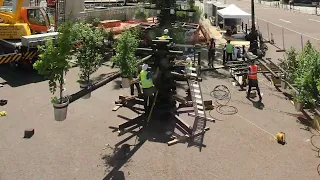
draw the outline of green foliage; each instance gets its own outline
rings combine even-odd
[[[135,19],[143,20],[147,18],[148,16],[147,10],[145,9],[144,8],[142,12],[140,8],[138,8],[135,13]]]
[[[286,52],[286,58],[284,59],[280,59],[280,61],[279,66],[287,72],[285,75],[284,79],[290,83],[294,83],[295,78],[296,79],[295,75],[296,75],[295,73],[298,68],[298,57],[297,59],[298,54],[296,50],[292,47],[287,51]]]
[[[182,26],[178,26],[174,28],[169,30],[169,35],[173,40],[174,43],[180,44],[184,44],[186,42],[185,33],[186,32],[184,28]]]
[[[80,69],[80,73],[79,75],[81,83],[90,84],[90,75],[98,70],[98,69],[101,65],[101,61],[103,57],[101,49],[103,45],[103,34],[104,32],[102,28],[91,28],[88,24],[84,24],[80,22],[79,22],[74,25],[76,26],[80,26],[82,27],[81,31],[85,32],[79,37],[82,41],[82,46],[79,47],[77,52],[76,55],[77,59],[77,63]]]
[[[319,95],[318,83],[320,78],[320,54],[312,45],[309,41],[308,41],[302,51],[298,56],[298,67],[295,72],[294,75],[295,79],[295,83],[297,86],[299,93],[296,98],[297,98],[311,104],[315,104],[313,99],[318,99]]]
[[[72,44],[71,37],[72,33],[71,29],[73,24],[71,22],[67,22],[59,26],[58,30],[59,34],[56,40],[56,45],[51,39],[47,40],[45,46],[40,46],[39,49],[40,53],[39,58],[33,65],[38,72],[40,74],[48,77],[49,81],[49,88],[50,92],[54,95],[58,87],[59,89],[59,95],[57,98],[53,98],[52,101],[54,103],[64,103],[65,99],[62,94],[65,81],[64,80],[64,76],[67,72],[70,67],[68,60],[71,59],[71,54]]]
[[[124,77],[128,77],[128,78],[132,77],[135,72],[136,74],[137,68],[137,60],[135,56],[135,52],[137,47],[138,47],[139,42],[138,31],[136,30],[129,30],[131,31],[126,31],[122,33],[119,37],[117,41],[116,48],[116,55],[112,57],[112,61],[117,65],[120,67],[121,76]]]

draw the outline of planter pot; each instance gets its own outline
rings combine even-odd
[[[66,119],[67,115],[67,110],[69,103],[69,101],[65,102],[61,104],[57,104],[53,103],[54,111],[54,116],[56,121],[62,121]]]
[[[128,78],[122,77],[122,88],[129,88],[130,86],[130,79]]]
[[[81,84],[80,82],[80,88],[81,90],[86,89],[90,86],[87,84]],[[89,99],[91,96],[91,92],[87,94],[82,97],[82,99]]]
[[[286,82],[285,81],[281,81],[281,88],[283,89],[287,89],[287,85],[288,86]]]
[[[317,113],[315,116],[314,114],[313,121],[313,128],[317,130],[320,130],[320,117]]]
[[[294,102],[295,108],[297,111],[302,111],[304,103],[300,102]]]
[[[271,79],[272,85],[276,87],[280,86],[281,82],[281,79],[278,77],[276,77],[272,76]]]

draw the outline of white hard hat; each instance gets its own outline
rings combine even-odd
[[[191,58],[189,57],[187,57],[186,60],[187,62],[191,62]]]
[[[169,30],[168,32],[168,29],[164,29],[164,34],[168,34]]]
[[[143,70],[147,70],[148,68],[148,64],[143,64],[142,67]]]

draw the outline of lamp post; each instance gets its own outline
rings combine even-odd
[[[251,16],[252,20],[251,18],[252,25],[250,33],[251,34],[250,37],[250,50],[253,54],[257,55],[258,44],[257,39],[257,33],[255,25],[255,15],[254,0],[251,0]]]

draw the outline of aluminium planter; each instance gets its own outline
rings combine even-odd
[[[89,84],[84,84],[80,83],[80,88],[81,90],[86,89],[89,87]],[[89,93],[83,96],[82,99],[89,99],[91,96],[91,92],[89,92]]]
[[[54,116],[56,121],[62,121],[66,119],[67,115],[67,109],[69,104],[69,100],[65,102],[60,104],[53,103],[54,111]]]
[[[303,102],[299,102],[295,101],[294,104],[296,110],[301,112],[303,108],[304,103]]]
[[[287,86],[288,88],[287,82],[286,82],[283,80],[281,80],[281,88],[283,89],[287,89]]]

